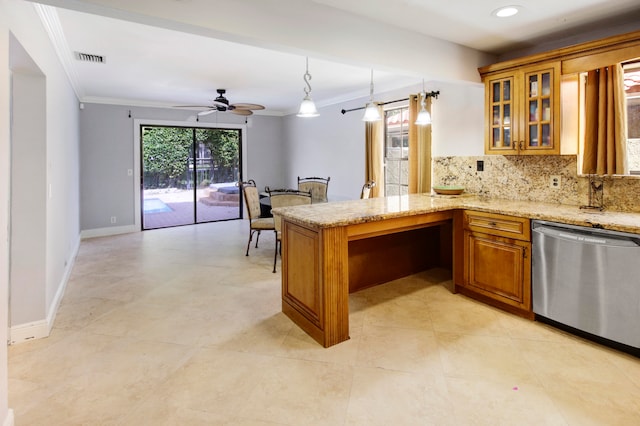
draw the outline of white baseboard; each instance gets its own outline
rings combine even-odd
[[[46,319],[39,321],[12,326],[9,331],[10,336],[9,341],[11,345],[17,344],[36,339],[44,338],[49,336],[50,327]]]
[[[9,344],[16,344],[36,339],[48,337],[54,324],[55,318],[74,265],[80,246],[80,239],[78,239],[69,257],[70,261],[68,262],[62,278],[58,286],[58,289],[49,307],[46,319],[38,321],[12,326],[9,331]]]
[[[14,413],[12,409],[8,409],[7,415],[3,423],[3,426],[14,426]]]
[[[86,230],[81,231],[81,239],[106,236],[117,235],[127,233],[131,233],[140,231],[133,225],[128,225],[124,226],[114,227],[101,228]]]
[[[46,321],[47,325],[47,336],[49,335],[54,324],[55,319],[67,285],[71,275],[80,246],[81,239],[78,238],[70,256],[62,278],[57,291],[49,307]]]

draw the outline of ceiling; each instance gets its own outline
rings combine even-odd
[[[640,28],[640,1],[631,0],[519,0],[520,13],[512,18],[497,18],[491,13],[497,8],[511,3],[494,0],[279,0],[168,0],[45,0],[37,7],[80,100],[90,102],[161,106],[188,105],[208,105],[217,95],[216,88],[226,88],[231,103],[258,103],[266,106],[262,114],[283,115],[295,112],[304,94],[305,56],[309,57],[312,97],[320,107],[369,96],[370,73],[373,68],[376,93],[420,84],[423,78],[428,82],[446,78],[447,71],[437,67],[449,52],[460,57],[459,45],[482,52],[479,61],[495,60],[504,52],[524,51],[584,41],[586,33],[593,39]],[[77,61],[75,51],[105,57],[104,64]],[[410,56],[422,56],[428,65],[411,66]],[[425,49],[419,51],[406,40],[414,40]]]

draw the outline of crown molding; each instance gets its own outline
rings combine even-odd
[[[55,7],[39,4],[34,4],[35,9],[40,18],[44,28],[48,35],[54,50],[61,64],[78,99],[84,98],[84,91],[80,85],[78,75],[73,65],[74,58],[66,39]]]

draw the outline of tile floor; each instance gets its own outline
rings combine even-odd
[[[327,349],[320,347],[280,312],[280,273],[272,274],[273,235],[263,235],[260,247],[244,257],[248,223],[242,220],[166,229],[83,241],[51,337],[13,346],[9,350],[9,399],[18,426],[61,425],[429,425],[640,425],[640,360],[577,338],[542,324],[526,321],[459,295],[450,294],[441,284],[448,279],[447,271],[433,270],[350,295],[351,340]]]

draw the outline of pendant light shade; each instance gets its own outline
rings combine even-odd
[[[373,99],[374,86],[373,81],[373,70],[371,70],[370,94],[370,100],[367,104],[365,110],[362,120],[371,122],[373,121],[377,121],[381,120],[381,118],[378,107],[374,104]]]
[[[300,105],[299,111],[297,115],[299,117],[314,117],[319,116],[317,109],[310,95],[311,90],[310,81],[312,77],[308,70],[308,56],[306,59],[306,71],[303,78],[307,87],[304,88],[305,95]]]
[[[418,113],[415,123],[417,125],[431,125],[431,115],[426,107],[426,99],[429,97],[433,97],[437,98],[440,92],[438,91],[433,91],[429,93],[426,93],[424,87],[424,79],[422,83],[423,89],[420,94],[421,98],[420,106],[421,105],[420,111]]]
[[[378,108],[374,103],[368,103],[366,106],[362,120],[365,121],[379,121],[381,118]]]
[[[316,106],[312,99],[307,94],[303,99],[300,105],[299,111],[297,115],[299,117],[314,117],[319,116]]]
[[[427,111],[426,106],[426,95],[423,91],[421,94],[422,99],[421,102],[421,108],[417,116],[417,118],[415,122],[416,125],[427,125],[431,124],[431,116],[429,112]]]

